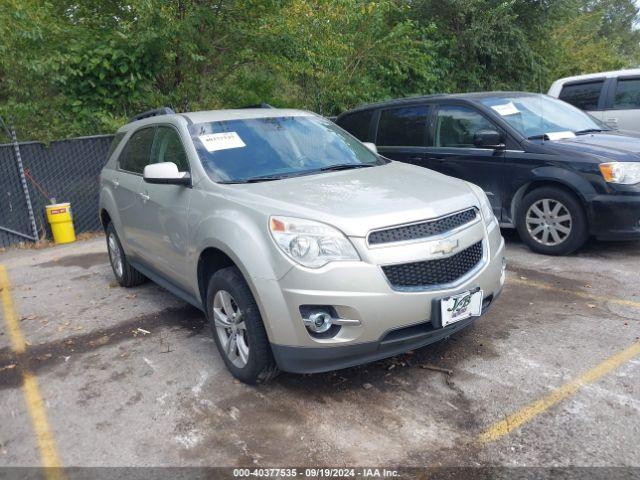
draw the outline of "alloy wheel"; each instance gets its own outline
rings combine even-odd
[[[123,262],[122,253],[117,240],[113,233],[108,236],[108,247],[109,255],[111,263],[116,275],[120,279],[123,275]]]
[[[566,240],[571,233],[572,227],[572,218],[571,214],[565,205],[557,200],[549,198],[545,198],[537,201],[530,206],[526,214],[525,220],[527,231],[534,240],[541,244],[548,246],[557,246]]]
[[[230,293],[224,290],[220,290],[214,295],[213,308],[214,326],[224,353],[231,362],[238,368],[243,368],[247,363],[249,355],[249,346],[246,325],[242,313],[235,300]]]

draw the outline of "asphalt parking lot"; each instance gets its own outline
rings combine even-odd
[[[268,385],[252,387],[235,382],[224,366],[199,312],[151,283],[130,290],[115,284],[102,237],[65,246],[36,250],[8,250],[0,255],[0,284],[4,308],[0,332],[0,466],[29,466],[58,463],[67,466],[356,466],[389,465],[415,466],[494,465],[519,466],[640,466],[640,268],[640,243],[589,243],[579,254],[561,259],[531,254],[514,236],[508,236],[509,273],[505,291],[489,313],[471,327],[442,343],[377,363],[331,373],[305,376],[284,374]],[[24,353],[18,344],[24,338]]]

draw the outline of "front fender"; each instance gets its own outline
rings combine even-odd
[[[592,184],[579,174],[573,171],[564,168],[553,166],[543,166],[531,170],[534,177],[534,181],[551,181],[562,184],[578,194],[583,202],[592,196],[596,195],[597,193]]]
[[[267,230],[268,219],[253,212],[246,212],[231,210],[217,210],[205,218],[194,228],[192,240],[194,255],[193,261],[190,262],[191,268],[190,276],[193,280],[193,290],[202,304],[203,301],[199,286],[198,265],[201,254],[208,248],[215,248],[227,255],[241,271],[253,295],[263,319],[272,318],[287,318],[285,302],[277,282],[281,278],[292,268],[292,264],[275,246]],[[268,337],[275,338],[271,322],[264,321]],[[265,299],[269,299],[270,309],[265,303]]]
[[[515,224],[516,211],[521,200],[525,193],[532,184],[539,183],[553,183],[561,185],[569,189],[577,195],[584,205],[589,199],[597,194],[593,186],[583,177],[579,174],[565,168],[553,166],[542,166],[532,170],[533,178],[518,188],[515,192],[507,205],[510,205],[510,221]]]
[[[269,236],[267,219],[257,218],[253,215],[235,210],[218,210],[200,221],[193,231],[192,242],[195,257],[191,265],[192,270],[190,275],[194,283],[194,291],[199,292],[197,266],[201,253],[208,248],[215,248],[226,254],[239,268],[255,294],[253,286],[255,280],[276,280],[282,277],[291,269],[292,265],[277,248]]]

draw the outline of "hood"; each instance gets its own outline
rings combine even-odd
[[[235,197],[268,215],[284,215],[320,221],[336,227],[349,236],[363,237],[372,229],[437,217],[473,206],[479,206],[479,201],[466,182],[421,167],[395,162],[369,168],[323,173],[254,184],[234,185],[241,198]]]
[[[562,153],[570,153],[577,152],[597,156],[605,160],[624,161],[640,161],[640,137],[631,132],[621,132],[597,133],[577,136],[572,138],[548,142],[544,144]]]

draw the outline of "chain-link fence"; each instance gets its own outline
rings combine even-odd
[[[76,233],[99,230],[101,228],[98,216],[98,196],[99,174],[106,161],[106,157],[113,135],[100,135],[52,142],[46,145],[38,142],[18,143],[23,165],[22,175],[19,169],[15,148],[12,144],[0,145],[0,247],[26,241],[33,236],[33,228],[28,209],[28,202],[21,182],[26,181],[39,238],[50,236],[46,220],[45,207],[53,199],[59,203],[70,201]]]

